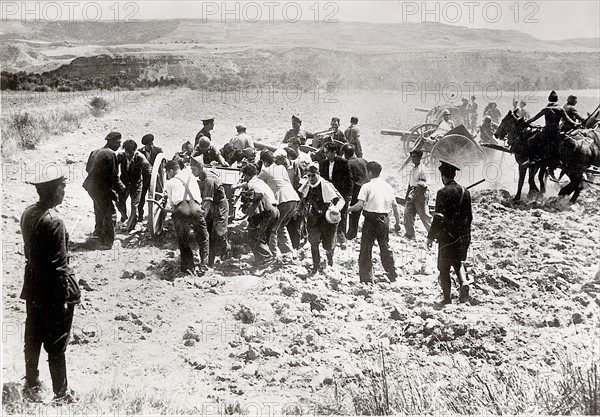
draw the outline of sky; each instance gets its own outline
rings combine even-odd
[[[284,20],[291,22],[298,20],[311,20],[317,23],[326,23],[338,21],[354,21],[374,23],[437,22],[474,28],[519,30],[540,39],[551,40],[578,38],[600,38],[600,0],[580,1],[520,1],[512,0],[480,1],[476,0],[452,1],[284,1],[277,0],[251,1],[100,1],[95,2],[66,0],[62,1],[1,1],[0,18],[56,20],[115,20],[124,21],[154,19],[187,18],[219,20],[226,22]]]

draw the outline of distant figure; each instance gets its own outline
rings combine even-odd
[[[116,152],[119,148],[121,144],[121,134],[118,132],[110,132],[105,139],[107,143],[103,148],[94,151],[90,154],[86,167],[88,175],[84,181],[83,186],[86,190],[94,202],[95,224],[94,234],[98,237],[101,249],[108,249],[112,248],[115,236],[116,214],[114,202],[117,202],[125,187],[120,180],[119,176],[117,156]]]
[[[577,101],[577,97],[573,95],[570,95],[567,100],[567,103],[563,107],[566,113],[569,118],[576,122],[582,123],[585,119],[581,116],[579,114],[576,108]],[[565,119],[562,124],[561,129],[563,132],[567,132],[575,128],[576,124],[571,123]]]
[[[24,253],[26,261],[24,281],[20,298],[26,301],[26,316],[24,336],[25,368],[26,372],[23,394],[26,400],[37,402],[43,402],[43,388],[39,379],[39,358],[42,345],[48,354],[48,362],[54,395],[53,404],[58,405],[76,402],[78,399],[68,385],[65,353],[68,346],[75,305],[80,303],[80,291],[69,263],[68,244],[69,237],[64,223],[55,208],[62,203],[65,193],[66,182],[63,176],[49,181],[34,183],[39,196],[39,202],[25,209],[21,218],[21,232],[24,242]]]
[[[471,226],[472,218],[471,199],[469,191],[455,182],[456,171],[460,169],[455,165],[442,161],[439,168],[444,186],[437,194],[435,212],[431,228],[428,234],[427,245],[428,250],[432,247],[434,240],[438,241],[438,260],[437,265],[439,272],[439,280],[443,294],[443,298],[439,305],[451,304],[451,284],[450,269],[453,268],[457,276],[457,280],[460,287],[459,302],[463,303],[469,301],[469,287],[470,281],[463,264],[466,259],[471,239]]]
[[[380,178],[382,168],[380,164],[371,160],[367,165],[367,177],[369,181],[361,187],[357,202],[348,209],[352,212],[362,210],[364,218],[359,258],[359,273],[360,281],[364,283],[372,283],[372,251],[375,240],[378,243],[382,265],[390,282],[396,281],[397,275],[394,263],[394,257],[389,245],[389,213],[393,211],[396,223],[395,228],[397,233],[400,229],[400,219],[399,212],[393,189],[389,184]]]
[[[488,115],[490,116],[493,123],[498,124],[500,120],[501,116],[501,114],[495,102],[490,102],[484,111],[484,116]]]
[[[478,105],[476,102],[476,97],[473,95],[471,98],[470,107],[469,105],[470,117],[470,123],[469,128],[472,134],[473,133],[474,133],[477,127],[478,111]]]
[[[529,120],[530,116],[530,112],[525,108],[526,104],[527,103],[523,100],[522,99],[519,103],[519,112],[518,117],[520,117],[524,119],[525,121]]]
[[[196,134],[194,148],[198,146],[199,141],[201,137],[206,137],[210,141],[212,141],[211,132],[214,128],[214,124],[215,118],[214,116],[206,116],[201,120],[203,124],[203,128]]]
[[[482,124],[479,128],[480,143],[489,144],[498,144],[497,140],[493,136],[497,128],[492,122],[490,115],[486,115],[483,120]]]
[[[428,203],[429,197],[427,176],[425,168],[421,163],[421,159],[423,154],[422,150],[411,150],[410,157],[414,167],[412,168],[405,199],[406,204],[404,214],[405,236],[408,239],[415,239],[414,220],[418,214],[427,232],[430,232],[432,218],[429,213]]]
[[[305,144],[307,139],[314,139],[314,134],[311,133],[305,130],[301,129],[302,120],[293,114],[292,119],[292,129],[288,130],[285,134],[282,143],[289,143],[293,137],[299,138],[301,146]]]
[[[341,211],[345,204],[345,200],[336,188],[328,181],[322,178],[319,173],[319,167],[317,162],[313,162],[308,166],[306,174],[308,179],[300,188],[299,192],[302,199],[302,205],[306,214],[306,223],[313,264],[311,274],[317,273],[320,267],[321,260],[319,247],[322,244],[326,252],[327,262],[329,266],[333,266],[333,257],[336,244],[336,234]],[[330,210],[331,222],[328,219],[327,210]]]
[[[137,145],[134,140],[128,139],[123,144],[124,152],[116,154],[120,169],[120,179],[125,187],[119,196],[117,207],[121,215],[121,222],[127,221],[126,229],[128,233],[134,230],[138,220],[139,209],[141,201],[142,187],[144,182],[150,183],[152,167],[141,152],[136,151]],[[127,212],[126,202],[129,197],[130,201],[130,213],[128,218]]]
[[[451,130],[455,128],[455,123],[450,118],[451,112],[446,108],[442,113],[442,119],[439,124],[437,130],[431,134],[431,139],[436,139],[443,136]]]
[[[165,193],[163,199],[167,201],[166,210],[171,213],[175,228],[180,254],[180,266],[181,272],[198,275],[204,273],[207,269],[209,237],[205,218],[201,205],[202,198],[197,181],[189,168],[181,169],[178,161],[172,160],[166,163],[166,171],[168,180],[164,188]],[[194,262],[194,255],[188,240],[192,228],[194,232],[194,236],[199,248],[200,263],[197,268]]]
[[[229,143],[233,146],[234,149],[243,150],[247,148],[254,148],[254,144],[250,136],[246,132],[247,128],[244,124],[240,124],[236,126],[237,133],[234,137],[230,139]]]
[[[560,141],[560,134],[559,127],[561,122],[566,123],[570,123],[575,126],[577,122],[571,119],[567,114],[566,110],[558,105],[558,94],[553,90],[549,95],[548,99],[549,103],[537,114],[527,121],[531,124],[543,116],[545,120],[545,125],[540,132],[529,141],[530,159],[521,165],[528,166],[534,164],[536,159],[546,159],[550,170],[555,169],[559,162],[558,157]],[[530,157],[533,157],[533,162]]]
[[[351,117],[350,122],[350,126],[344,131],[344,135],[348,143],[354,146],[355,154],[357,158],[363,158],[363,153],[362,148],[360,140],[360,134],[359,130],[356,126],[358,123],[358,117]]]
[[[463,97],[461,100],[462,102],[460,106],[459,105],[459,110],[460,118],[459,123],[464,125],[468,130],[469,126],[470,115],[469,106],[469,101],[468,99]]]
[[[152,167],[156,158],[158,154],[163,153],[162,148],[154,146],[154,136],[151,134],[147,134],[143,136],[141,141],[144,146],[139,150],[146,158]],[[138,208],[138,219],[143,221],[144,213],[144,209],[146,200],[146,196],[150,185],[150,177],[144,179],[140,201]]]

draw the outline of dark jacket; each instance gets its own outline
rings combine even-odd
[[[208,137],[208,139],[212,141],[211,135],[210,131],[207,130],[203,127],[197,134],[195,138],[195,141],[194,148],[196,148],[201,137],[206,136],[204,137]]]
[[[352,193],[353,182],[352,173],[348,161],[341,157],[336,156],[334,162],[333,173],[331,179],[329,175],[329,167],[330,163],[328,159],[321,163],[320,172],[321,177],[331,182],[344,198],[349,198]]]
[[[74,300],[67,300],[67,285],[68,276],[75,274],[69,265],[68,250],[68,234],[65,226],[55,210],[42,207],[38,203],[27,208],[21,218],[21,229],[24,242],[24,252],[26,260],[24,283],[20,297],[25,300],[33,303],[37,306],[62,306],[65,302]]]
[[[88,175],[84,181],[83,186],[88,192],[93,199],[108,199],[116,201],[120,192],[125,188],[119,178],[117,155],[114,151],[107,147],[102,148],[91,152],[86,167]]]
[[[428,235],[428,239],[437,240],[439,244],[439,257],[454,260],[465,260],[471,237],[471,223],[473,218],[471,204],[471,199],[469,191],[452,180],[451,182],[437,192],[434,218]]]
[[[132,187],[141,186],[143,179],[149,180],[152,170],[150,163],[146,159],[144,155],[137,151],[136,151],[128,167],[127,158],[125,153],[119,153],[117,156],[120,172],[120,179],[126,187]]]
[[[151,165],[153,165],[157,155],[163,152],[161,148],[152,145],[150,152],[146,150],[145,146],[137,150],[140,152],[144,155],[150,164]]]

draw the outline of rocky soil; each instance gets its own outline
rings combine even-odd
[[[59,209],[72,235],[71,260],[83,289],[82,304],[77,308],[72,338],[67,353],[70,385],[82,396],[79,406],[97,413],[171,414],[366,413],[364,383],[390,378],[392,411],[466,413],[538,410],[528,403],[542,382],[564,379],[566,364],[587,366],[599,357],[600,277],[597,273],[600,243],[598,193],[587,189],[574,206],[556,198],[555,188],[545,198],[532,196],[517,204],[510,198],[515,189],[473,189],[473,242],[468,262],[475,281],[472,302],[436,309],[433,303],[440,298],[434,252],[425,250],[424,231],[419,223],[417,241],[408,241],[396,234],[391,237],[400,279],[390,285],[383,276],[377,248],[373,259],[378,282],[372,286],[358,283],[358,241],[351,241],[347,250],[336,250],[334,266],[309,277],[310,251],[306,249],[280,268],[254,273],[248,248],[235,246],[236,257],[225,260],[202,277],[178,275],[178,249],[170,226],[160,242],[153,242],[142,227],[129,236],[120,232],[112,250],[97,251],[87,243],[93,227],[92,203],[81,187],[88,152],[102,145],[105,134],[112,129],[137,140],[150,131],[171,155],[183,140],[194,138],[199,113],[214,112],[218,115],[215,141],[225,143],[237,122],[254,120],[250,133],[274,142],[288,127],[290,113],[300,113],[313,124],[326,124],[330,114],[348,117],[367,103],[363,134],[368,159],[379,159],[399,195],[405,193],[398,154],[390,154],[394,139],[377,136],[377,129],[392,122],[387,110],[373,105],[379,98],[347,95],[341,103],[327,105],[306,100],[296,104],[276,102],[252,106],[241,103],[202,102],[195,92],[157,90],[139,95],[136,102],[119,104],[110,115],[86,122],[78,131],[50,139],[36,150],[22,152],[4,162],[2,220],[3,372],[5,412],[37,412],[35,407],[19,403],[17,389],[24,374],[22,343],[26,306],[19,298],[24,266],[19,221],[22,209],[36,201],[35,189],[24,182],[60,169],[70,177],[64,202]],[[488,397],[471,396],[457,388],[468,382],[473,392],[479,394],[477,378],[492,387]],[[527,394],[494,391],[501,380]],[[235,225],[232,242],[240,245],[243,225]],[[50,385],[48,369],[41,360],[41,378]],[[394,106],[400,100],[386,96]]]

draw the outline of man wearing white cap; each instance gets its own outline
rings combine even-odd
[[[445,109],[442,113],[442,119],[439,124],[437,129],[431,136],[432,139],[438,138],[443,136],[451,130],[455,128],[455,123],[450,118],[451,114],[449,110]]]

